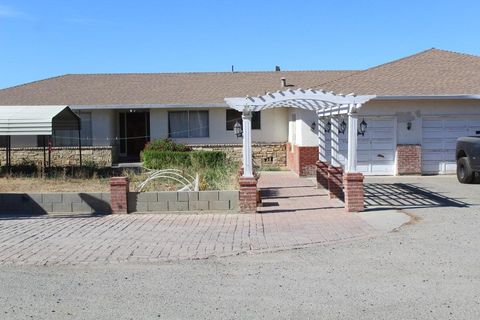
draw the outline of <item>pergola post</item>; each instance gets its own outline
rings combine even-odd
[[[243,127],[242,125],[243,135],[243,177],[253,177],[252,155],[251,136],[251,122],[252,114],[248,109],[244,109],[242,115],[242,119]]]
[[[320,113],[317,113],[318,119],[318,147],[319,151],[318,156],[318,160],[316,164],[317,169],[316,167],[317,188],[323,188],[328,189],[328,164],[326,154],[326,124],[325,119],[322,118]]]
[[[357,162],[357,157],[358,119],[355,111],[362,106],[360,104],[354,105],[350,105],[350,110],[348,114],[348,153],[346,173],[344,174],[343,179],[344,190],[345,206],[347,212],[356,212],[363,211],[364,207],[364,194],[363,183],[364,177],[362,173],[356,172]]]
[[[251,129],[251,121],[252,115],[251,111],[248,107],[244,107],[242,114],[243,146],[243,173],[239,180],[240,189],[239,196],[240,213],[255,213],[257,204],[257,182],[253,174],[252,152]]]
[[[330,118],[331,128],[330,132],[331,136],[331,160],[330,165],[328,168],[328,184],[329,194],[330,198],[334,198],[343,199],[343,169],[340,162],[339,158],[340,154],[339,145],[339,122],[338,118],[332,117]]]

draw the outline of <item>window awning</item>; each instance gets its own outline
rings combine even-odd
[[[67,106],[0,106],[0,136],[33,135],[52,135],[54,130],[80,130],[80,118]]]

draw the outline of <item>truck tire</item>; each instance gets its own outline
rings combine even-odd
[[[463,157],[457,160],[457,178],[459,182],[465,184],[469,184],[473,182],[474,178],[474,173],[471,168],[468,159],[469,158]]]

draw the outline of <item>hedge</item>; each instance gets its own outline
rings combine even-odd
[[[179,167],[209,168],[224,166],[226,162],[226,153],[219,151],[193,151],[189,152],[165,151],[146,150],[142,152],[142,158],[145,167],[152,169],[163,169]]]
[[[192,151],[192,148],[189,146],[175,142],[169,139],[163,139],[161,140],[155,140],[150,142],[145,146],[144,150],[163,151],[177,151],[181,152]]]

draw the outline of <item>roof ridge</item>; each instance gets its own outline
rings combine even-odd
[[[108,72],[104,73],[73,73],[61,75],[64,76],[89,75],[174,75],[197,74],[232,74],[232,71],[204,71],[206,72],[198,71],[185,72],[124,72],[112,73]],[[339,70],[332,69],[320,70],[293,70],[271,71],[234,71],[233,74],[252,73],[283,73],[287,72],[291,73],[312,72],[310,73],[319,72],[355,72],[360,70],[349,70],[345,69]],[[50,78],[44,79],[45,80],[52,79]]]
[[[3,92],[1,91],[12,89],[29,85],[37,83],[54,79],[64,77],[69,75],[71,74],[61,74],[63,75],[59,75],[42,79],[32,81],[16,85],[10,87],[0,88],[0,92]]]
[[[357,75],[365,73],[368,71],[372,70],[399,62],[417,56],[424,54],[431,51],[440,50],[433,47],[428,49],[397,59],[381,64],[362,70],[360,70],[344,77],[339,78],[322,83],[314,87],[318,87],[330,84],[335,82],[341,80],[348,78],[357,76]]]
[[[460,52],[452,50],[441,49],[435,48],[431,48],[437,51],[439,51],[454,54],[465,56],[476,58],[480,58],[480,55],[477,55],[468,53]]]

